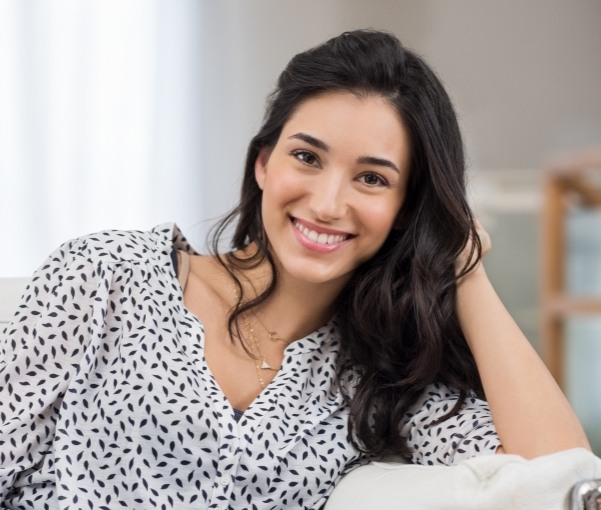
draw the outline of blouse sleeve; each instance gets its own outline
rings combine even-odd
[[[421,397],[411,409],[402,425],[401,432],[406,438],[412,452],[411,461],[416,464],[431,465],[438,464],[451,465],[473,456],[495,453],[500,444],[487,403],[472,394],[468,395],[465,403],[458,413],[452,417],[440,422],[434,423],[454,408],[459,398],[459,393],[440,383],[434,383],[427,387]]]
[[[0,502],[4,500],[19,475],[40,463],[44,456],[50,454],[59,409],[68,384],[76,370],[90,337],[89,331],[95,318],[93,310],[98,288],[95,272],[89,263],[77,253],[82,244],[74,241],[65,244],[55,251],[34,274],[11,321],[0,339]]]

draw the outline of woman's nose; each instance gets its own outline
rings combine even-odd
[[[320,178],[316,180],[314,187],[311,191],[310,207],[316,218],[322,221],[329,221],[341,218],[346,214],[348,207],[347,198],[347,192],[344,180],[341,176],[333,172],[331,174],[324,172]]]

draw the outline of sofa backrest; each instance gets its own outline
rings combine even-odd
[[[0,278],[0,335],[2,335],[6,325],[10,320],[18,304],[22,294],[29,280],[28,278]]]

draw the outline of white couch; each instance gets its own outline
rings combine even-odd
[[[452,467],[436,466],[420,466],[395,462],[375,462],[355,470],[346,475],[335,489],[324,510],[513,510],[538,510],[597,509],[601,506],[584,506],[582,495],[575,494],[572,502],[572,488],[581,481],[601,478],[601,459],[584,449],[573,449],[528,461],[516,455],[489,455],[470,459]]]
[[[10,319],[29,280],[29,278],[0,278],[0,338],[3,333],[5,325]]]

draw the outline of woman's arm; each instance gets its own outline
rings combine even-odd
[[[93,268],[75,256],[75,243],[69,242],[57,249],[34,275],[23,296],[11,323],[7,326],[4,337],[0,342],[0,509],[20,476],[39,468],[45,456],[51,454],[56,421],[63,395],[84,353],[89,337],[88,333],[92,320],[92,307],[99,294],[99,280],[95,279]]]
[[[496,429],[502,444],[502,452],[516,454],[529,458],[575,447],[591,449],[581,425],[564,395],[538,355],[507,311],[490,283],[482,264],[478,264],[472,271],[458,282],[457,293],[457,313],[465,336],[475,358]],[[488,250],[490,243],[487,233],[477,224],[484,253]],[[464,262],[458,260],[458,267]]]

